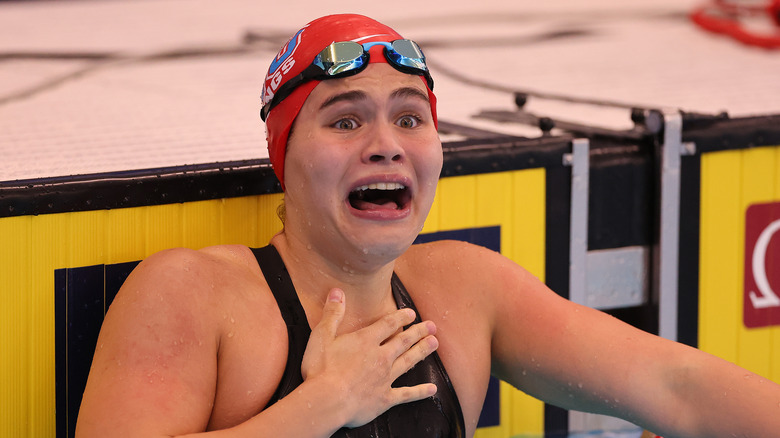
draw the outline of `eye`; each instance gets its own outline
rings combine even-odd
[[[403,128],[414,128],[418,126],[421,120],[417,117],[412,115],[404,115],[395,123],[399,126]]]
[[[359,125],[356,120],[349,118],[343,118],[336,121],[332,126],[337,129],[342,130],[352,130],[357,129]]]

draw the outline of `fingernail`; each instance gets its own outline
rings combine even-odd
[[[328,299],[328,301],[342,303],[343,301],[343,293],[344,292],[339,289],[332,289],[329,294]]]

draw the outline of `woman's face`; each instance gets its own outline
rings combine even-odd
[[[420,231],[431,206],[442,164],[441,143],[434,125],[426,88],[419,77],[399,72],[387,64],[376,62],[357,75],[341,79],[322,81],[309,96],[296,119],[288,143],[285,161],[286,207],[285,234],[299,239],[309,247],[340,252],[339,257],[380,255],[392,260],[406,250]]]

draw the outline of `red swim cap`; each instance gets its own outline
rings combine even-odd
[[[269,103],[275,91],[286,81],[302,72],[326,46],[334,42],[354,40],[362,44],[369,42],[388,42],[404,38],[389,27],[365,16],[352,14],[341,14],[322,17],[307,24],[285,43],[270,65],[262,91],[262,102],[264,106]],[[271,110],[266,120],[267,139],[270,162],[284,190],[284,161],[287,142],[291,127],[306,99],[320,81],[309,81],[301,85]],[[436,98],[429,88],[428,93],[434,123],[437,127]],[[370,62],[387,62],[384,56],[371,56]]]

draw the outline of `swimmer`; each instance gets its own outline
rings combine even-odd
[[[433,82],[419,47],[383,24],[359,15],[333,15],[314,20],[294,35],[275,58],[264,84],[262,116],[267,123],[269,156],[284,190],[283,228],[266,247],[220,246],[199,250],[171,249],[149,256],[130,275],[105,316],[75,431],[77,437],[157,437],[192,436],[235,437],[473,437],[491,374],[544,401],[564,408],[617,416],[667,437],[771,437],[780,431],[780,386],[706,353],[638,330],[605,314],[561,298],[524,269],[496,252],[462,242],[444,241],[412,246],[432,205],[442,162]]]

